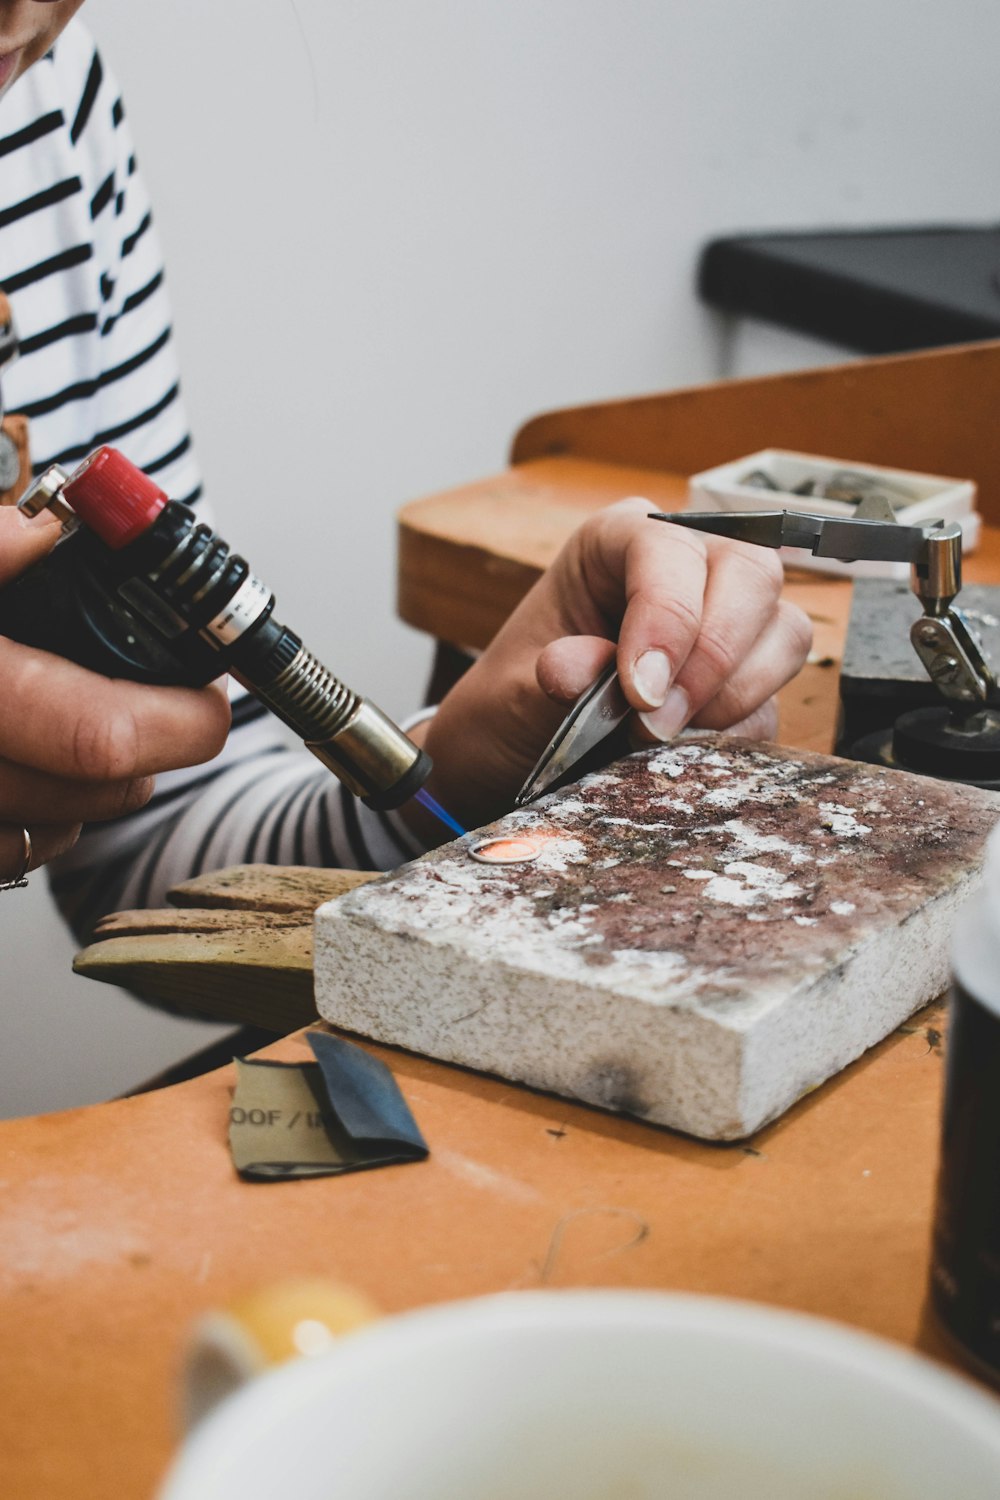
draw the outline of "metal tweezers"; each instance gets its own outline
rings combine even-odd
[[[551,788],[576,766],[620,725],[631,711],[631,706],[623,694],[614,658],[591,686],[580,697],[559,727],[515,799],[515,807],[521,807],[534,800]]]
[[[749,512],[705,512],[651,513],[648,518],[766,547],[779,548],[788,546],[806,549],[815,555],[849,562],[860,558],[876,561],[919,562],[925,553],[928,534],[942,526],[941,521],[922,526],[906,526],[889,519],[840,518],[789,510],[769,510]]]
[[[789,546],[807,549],[815,555],[849,562],[859,558],[917,564],[926,556],[927,540],[943,523],[934,522],[918,527],[897,524],[888,505],[884,519],[838,518],[791,510],[771,510],[748,512],[705,512],[651,513],[648,518],[774,549]],[[517,808],[529,804],[563,779],[624,721],[632,709],[624,696],[613,660],[578,700],[556,732],[515,799]]]

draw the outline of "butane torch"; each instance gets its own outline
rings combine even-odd
[[[348,689],[307,650],[298,635],[274,619],[275,596],[222,538],[112,447],[101,447],[70,474],[54,464],[21,499],[20,508],[32,516],[47,508],[62,522],[63,535],[51,553],[0,592],[0,634],[68,658],[105,675],[151,683],[201,686],[227,671],[302,738],[309,749],[371,808],[396,808],[417,792],[431,771],[432,760],[375,706]]]

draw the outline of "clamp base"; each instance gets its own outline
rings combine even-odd
[[[992,790],[1000,790],[1000,711],[984,709],[962,721],[946,705],[915,709],[901,715],[891,729],[878,731],[860,739],[845,751],[848,758]]]

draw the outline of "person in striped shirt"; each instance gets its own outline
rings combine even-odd
[[[170,884],[206,870],[249,861],[392,869],[444,835],[419,808],[379,814],[358,803],[307,752],[288,748],[256,700],[209,689],[155,688],[98,678],[83,669],[0,638],[0,880],[19,873],[28,828],[35,865],[49,861],[52,890],[81,939],[109,908],[158,905]],[[21,342],[21,357],[1,377],[5,408],[29,418],[33,472],[75,463],[101,442],[117,445],[176,499],[205,510],[172,347],[170,314],[151,210],[136,163],[120,92],[76,13],[82,0],[0,0],[0,286],[10,299]],[[583,525],[479,660],[430,716],[410,729],[436,760],[430,790],[465,826],[474,827],[507,808],[566,709],[615,652],[640,739],[667,739],[687,723],[766,734],[774,729],[773,695],[803,662],[811,635],[805,616],[780,600],[781,568],[772,554],[644,521],[648,505],[623,501]],[[48,548],[54,528],[0,507],[0,586]]]

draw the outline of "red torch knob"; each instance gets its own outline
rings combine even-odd
[[[81,520],[114,550],[120,550],[145,532],[168,502],[168,496],[149,478],[116,449],[106,446],[98,449],[79,467],[66,483],[62,493]]]

